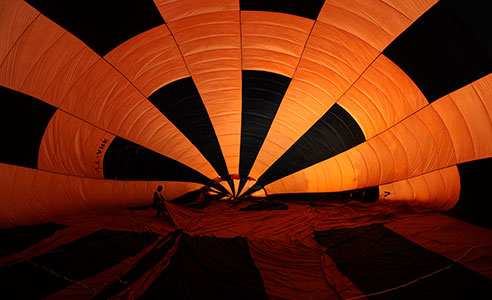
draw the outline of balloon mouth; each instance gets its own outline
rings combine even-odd
[[[262,184],[258,183],[257,179],[252,177],[239,174],[227,174],[215,178],[211,180],[204,186],[209,193],[218,195],[223,197],[220,199],[229,200],[236,200],[250,198],[267,197],[268,195],[266,190]]]

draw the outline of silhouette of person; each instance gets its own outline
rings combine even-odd
[[[154,191],[154,197],[153,201],[154,209],[156,209],[156,217],[167,215],[168,217],[168,214],[166,210],[164,202],[165,200],[163,196],[162,197],[161,192],[163,188],[162,186],[158,186],[156,191]]]

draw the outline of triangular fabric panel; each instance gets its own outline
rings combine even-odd
[[[356,121],[340,106],[336,104],[317,122],[258,179],[260,185],[266,185],[279,179],[343,152],[365,141],[364,135]]]
[[[148,97],[151,102],[190,140],[209,161],[220,175],[224,175],[228,174],[227,167],[211,122],[198,92],[192,78],[184,78],[169,84],[161,88]]]
[[[65,277],[75,280],[86,278],[116,264],[127,257],[134,255],[153,242],[155,237],[148,233],[102,230],[70,243],[59,247],[51,253],[43,254],[28,261],[24,261],[9,267],[0,269],[0,279],[6,284],[4,292],[8,295],[16,295],[23,298],[42,298],[72,284],[63,278]],[[50,270],[51,274],[44,269],[39,266],[41,265]],[[26,284],[30,289],[23,288]]]
[[[49,122],[53,116],[57,109],[54,107],[28,95],[0,86],[0,97],[2,100],[2,107],[0,110],[1,139],[5,142],[0,153],[0,162],[33,168],[38,168],[38,153],[43,135]]]
[[[198,297],[211,299],[216,298],[244,298],[267,299],[261,277],[251,258],[246,240],[242,238],[227,239],[214,237],[193,237],[185,234],[180,238],[179,245],[168,266],[139,299],[153,299],[159,295],[165,294],[172,298]]]
[[[315,232],[315,237],[317,241],[327,248],[326,252],[336,263],[341,272],[345,274],[367,295],[382,299],[437,297],[454,298],[466,297],[470,296],[481,300],[492,288],[492,282],[467,268],[446,258],[417,245],[379,224],[362,227]],[[414,279],[420,280],[415,284],[407,287],[403,285]],[[426,274],[435,274],[433,277],[426,278]],[[410,265],[415,268],[403,268]],[[393,274],[390,276],[384,276],[389,273]],[[463,288],[467,287],[466,293]]]
[[[49,1],[39,1],[33,0],[27,2],[49,18],[82,40],[101,56],[105,55],[118,45],[136,35],[154,27],[161,25],[164,21],[158,11],[153,1],[147,0],[136,3],[122,3],[118,1],[86,1],[69,4],[64,1],[53,0]]]
[[[19,226],[11,228],[1,229],[0,232],[0,240],[2,240],[2,245],[0,249],[0,256],[6,255],[24,250],[37,243],[41,240],[50,236],[56,232],[63,229],[67,227],[66,225],[54,223],[45,223],[41,224],[28,226]],[[22,239],[18,238],[22,235]]]
[[[488,31],[484,28],[490,28],[492,24],[489,17],[482,13],[491,10],[492,6],[486,1],[479,1],[473,2],[450,0],[443,0],[430,9],[382,52],[404,70],[420,88],[430,103],[449,93],[454,91],[492,72],[492,45],[488,41]]]
[[[249,71],[243,71],[243,93],[242,116],[241,146],[240,165],[239,171],[242,176],[248,175],[260,148],[274,118],[278,108],[287,89],[291,79],[278,74],[261,71]]]
[[[129,180],[172,181],[180,181],[197,182],[205,184],[211,180],[194,170],[176,161],[161,155],[122,138],[116,137],[107,147],[102,165],[104,170],[104,176],[106,179]]]

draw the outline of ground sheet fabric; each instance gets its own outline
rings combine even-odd
[[[0,261],[0,278],[6,298],[47,299],[315,299],[435,299],[443,297],[449,299],[487,299],[492,292],[492,231],[441,214],[412,208],[404,204],[386,203],[368,204],[353,202],[319,206],[290,203],[285,204],[289,209],[271,210],[271,205],[264,206],[260,203],[213,201],[208,207],[200,209],[167,203],[170,217],[156,217],[152,208],[105,211],[99,214],[61,219],[55,223],[4,229],[0,232],[2,243]],[[253,204],[258,210],[243,210]]]

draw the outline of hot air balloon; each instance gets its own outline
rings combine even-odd
[[[4,299],[74,298],[183,299],[490,299],[492,292],[492,205],[490,188],[492,164],[492,4],[486,0],[308,0],[304,1],[208,0],[70,1],[0,0],[0,141],[0,280]],[[149,206],[156,186],[161,186],[170,217],[157,219]]]

